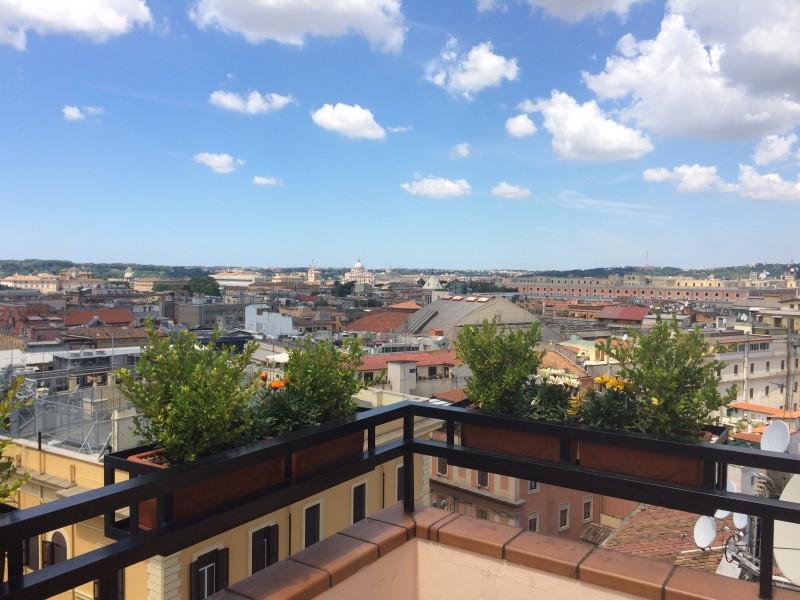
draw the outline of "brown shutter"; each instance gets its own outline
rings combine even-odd
[[[260,529],[252,533],[251,538],[251,561],[252,565],[251,570],[251,574],[263,569],[267,563],[265,544],[267,537],[267,529]]]
[[[279,530],[278,525],[277,525],[273,525],[267,528],[266,536],[267,544],[267,552],[266,561],[267,566],[277,563],[278,561]]]
[[[229,574],[229,548],[223,548],[215,551],[215,592],[222,590],[228,586]]]

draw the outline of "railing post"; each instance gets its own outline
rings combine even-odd
[[[23,540],[14,540],[6,541],[5,544],[8,568],[8,573],[7,577],[9,589],[11,590],[20,589],[23,579]]]
[[[119,600],[120,596],[119,581],[120,583],[119,571],[113,570],[108,573],[100,577],[97,581],[97,595],[100,600]]]
[[[168,493],[157,497],[156,502],[156,527],[160,527],[173,519],[173,493]]]
[[[774,521],[769,518],[762,518],[760,531],[759,592],[760,599],[772,599],[772,594],[773,551],[774,539]]]
[[[455,424],[453,419],[447,419],[446,424],[447,445],[452,446],[455,444]]]
[[[414,456],[411,445],[414,438],[414,416],[408,412],[404,417],[403,422],[403,435],[404,441],[403,464],[403,497],[404,511],[407,513],[414,513]]]
[[[115,484],[115,470],[112,464],[105,461],[103,465],[104,479],[104,487]],[[110,530],[115,524],[115,511],[111,510],[104,512],[104,535],[107,537],[111,537]]]
[[[372,425],[368,427],[367,435],[368,441],[368,451],[370,455],[374,455],[376,448],[376,426]]]

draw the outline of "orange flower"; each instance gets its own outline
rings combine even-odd
[[[261,381],[266,381],[268,377],[268,375],[266,371],[263,371],[259,373],[259,377]]]
[[[285,384],[283,380],[272,380],[269,384],[270,389],[275,390],[283,388]]]

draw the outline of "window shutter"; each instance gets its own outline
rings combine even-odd
[[[42,566],[46,567],[54,564],[54,545],[52,541],[42,540]]]
[[[24,540],[24,565],[33,570],[39,570],[39,539],[37,535]]]
[[[267,541],[268,533],[268,529],[260,529],[252,533],[251,540],[251,559],[252,565],[251,570],[251,574],[263,569],[267,562],[265,546],[265,541]]]
[[[267,560],[266,564],[269,566],[278,562],[279,529],[277,525],[273,525],[267,528],[266,538],[267,540]]]
[[[54,563],[59,563],[67,560],[67,548],[65,544],[59,543],[59,541],[55,541],[53,544]]]
[[[229,548],[223,548],[215,551],[215,592],[223,589],[228,586],[229,552]]]
[[[198,561],[196,561],[190,564],[190,600],[202,600],[201,595],[203,587],[201,582]]]

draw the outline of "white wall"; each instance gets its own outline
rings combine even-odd
[[[267,304],[253,304],[245,307],[245,329],[250,332],[259,333],[272,337],[297,335],[300,332],[293,327],[292,317],[275,312],[270,312]]]

